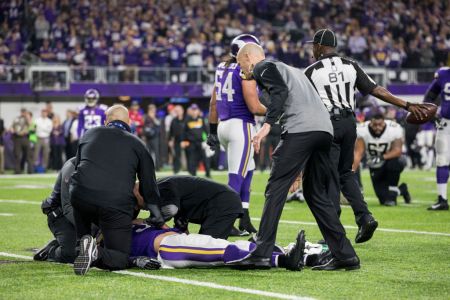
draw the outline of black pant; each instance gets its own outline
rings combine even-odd
[[[319,228],[333,255],[338,259],[352,258],[356,254],[346,235],[335,208],[327,193],[330,179],[331,165],[329,154],[333,136],[325,132],[305,132],[307,133],[284,134],[272,157],[273,163],[267,187],[265,193],[266,199],[259,229],[257,235],[257,247],[254,252],[254,256],[270,257],[275,243],[277,228],[289,188],[302,170],[303,172],[303,189],[305,198],[318,224]]]
[[[73,263],[76,256],[76,232],[75,227],[67,218],[62,215],[55,217],[50,213],[47,217],[48,222],[48,226],[50,230],[53,234],[59,245],[58,247],[54,249],[49,253],[48,260],[63,263]]]
[[[101,207],[86,203],[77,199],[72,198],[71,201],[72,202],[78,240],[84,235],[91,235],[91,222],[98,225],[103,235],[104,247],[98,247],[98,258],[93,265],[101,269],[116,270],[125,269],[128,265],[128,258],[131,250],[132,228],[132,214],[128,214],[113,208]]]
[[[388,160],[384,163],[382,167],[378,168],[371,168],[370,173],[373,186],[378,199],[379,199],[380,204],[384,204],[387,201],[396,201],[398,194],[397,189],[401,173],[403,170],[406,164],[404,160],[399,158]]]
[[[180,141],[175,141],[174,144],[173,166],[173,170],[174,174],[176,174],[180,171],[181,167],[181,150]]]
[[[206,175],[208,178],[210,175],[210,167],[209,160],[206,156],[205,152],[202,147],[202,143],[200,142],[191,142],[189,146],[186,149],[187,163],[188,167],[188,171],[192,176],[196,176],[197,168],[199,163],[202,161],[205,167]]]
[[[59,170],[61,169],[63,164],[62,157],[63,145],[55,145],[55,144],[50,146],[51,151],[50,152],[50,159],[49,168],[53,169],[54,170]]]
[[[33,152],[30,146],[30,141],[28,136],[14,136],[13,139],[14,150],[15,164],[15,173],[22,173],[22,161],[26,161],[27,165],[28,173],[33,173],[34,164],[33,157]]]
[[[240,197],[235,192],[224,192],[215,196],[214,199],[210,200],[205,210],[205,216],[201,223],[200,234],[209,235],[214,238],[227,239],[229,236],[233,227],[235,220],[242,215],[242,206]]]
[[[334,136],[330,154],[332,165],[333,176],[330,182],[329,195],[335,206],[339,216],[341,212],[340,203],[340,190],[350,204],[355,215],[356,222],[359,226],[364,222],[365,217],[371,214],[364,199],[358,184],[355,174],[352,170],[352,166],[354,157],[354,149],[356,138],[356,122],[353,116],[351,115],[346,117],[342,117],[338,120],[332,119],[334,130]]]

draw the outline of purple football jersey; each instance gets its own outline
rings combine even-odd
[[[253,114],[249,110],[245,102],[241,83],[242,79],[240,76],[240,68],[236,63],[232,63],[227,67],[224,62],[223,62],[218,65],[215,75],[215,87],[217,106],[218,118],[223,121],[234,118],[242,119],[243,121],[255,124],[255,119]]]
[[[104,124],[105,118],[105,112],[107,108],[105,105],[97,105],[93,107],[86,106],[79,111],[78,122],[78,128],[77,130],[79,139],[88,129],[101,126]]]
[[[161,234],[172,231],[175,232],[180,232],[176,229],[160,229],[147,225],[133,225],[132,232],[132,243],[131,248],[130,257],[145,256],[153,258],[157,258],[157,254],[154,248],[154,239]]]
[[[429,88],[429,90],[436,94],[440,94],[441,100],[441,111],[440,113],[443,118],[450,119],[450,68],[444,67],[438,70],[435,75],[435,78]]]

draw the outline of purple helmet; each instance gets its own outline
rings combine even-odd
[[[94,107],[97,103],[98,99],[99,101],[100,96],[99,92],[95,89],[88,89],[85,93],[84,100],[85,98],[85,102],[88,107]]]
[[[241,34],[233,39],[231,45],[231,51],[230,55],[233,57],[236,57],[238,52],[240,49],[242,47],[247,43],[251,42],[260,45],[259,39],[250,34]]]

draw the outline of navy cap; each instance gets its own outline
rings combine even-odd
[[[329,29],[319,29],[314,35],[314,36],[313,40],[307,42],[322,45],[324,46],[335,47],[337,46],[337,41],[335,33]]]

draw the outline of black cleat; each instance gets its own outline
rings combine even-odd
[[[239,222],[239,230],[241,231],[245,231],[251,234],[252,233],[256,233],[257,231],[253,225],[252,225],[248,209],[244,209],[244,213]]]
[[[59,246],[59,244],[56,239],[52,239],[54,240],[49,241],[46,245],[37,251],[33,257],[33,260],[38,261],[46,261],[48,258],[49,253],[55,248]]]
[[[248,236],[250,235],[250,233],[246,231],[242,231],[233,226],[233,227],[231,231],[229,236],[239,237]]]
[[[438,201],[427,209],[428,210],[449,210],[449,208],[448,201],[441,196],[439,196],[438,199]]]
[[[315,270],[332,271],[345,269],[346,270],[353,270],[360,269],[360,261],[358,257],[356,256],[343,260],[338,260],[331,256],[321,265],[314,266],[310,269]]]
[[[355,240],[356,243],[363,243],[371,239],[375,231],[378,226],[378,223],[371,215],[370,218],[364,223],[360,226],[359,227]]]
[[[80,251],[79,256],[75,259],[73,267],[76,275],[85,275],[89,270],[92,264],[97,258],[98,252],[96,242],[93,237],[89,235],[84,235],[80,240]]]
[[[302,229],[298,234],[295,245],[286,253],[285,258],[285,268],[292,271],[301,271],[304,265],[303,264],[303,260],[306,240],[305,239],[305,233]]]
[[[408,187],[406,183],[401,183],[403,184],[400,184],[398,188],[399,188],[401,196],[403,197],[406,204],[412,203],[411,202],[411,196],[408,190]]]

